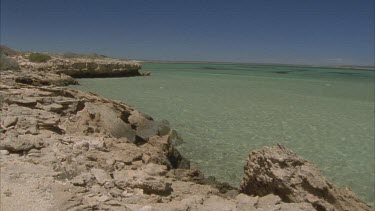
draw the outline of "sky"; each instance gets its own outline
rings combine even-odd
[[[333,65],[374,65],[374,0],[224,0],[89,0],[1,0],[0,40],[2,44],[18,50],[53,52],[99,53],[114,57],[144,60],[209,61],[234,62]]]

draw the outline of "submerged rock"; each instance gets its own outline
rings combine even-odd
[[[149,71],[145,71],[147,72],[143,72],[142,75],[143,76],[150,76],[151,74],[151,72]]]
[[[239,190],[243,193],[256,196],[264,196],[270,194],[278,195],[284,202],[291,202],[296,203],[305,202],[310,203],[318,210],[373,210],[358,198],[355,195],[352,191],[346,188],[339,188],[330,182],[323,176],[318,168],[312,163],[306,160],[280,145],[273,147],[266,147],[260,150],[256,150],[250,153],[244,168],[245,173]]]

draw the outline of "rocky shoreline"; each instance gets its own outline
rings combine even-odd
[[[126,60],[110,58],[102,55],[92,54],[93,55],[77,54],[57,54],[25,52],[21,52],[13,50],[5,46],[1,46],[0,49],[3,60],[7,59],[16,62],[19,69],[42,73],[64,75],[70,76],[76,78],[119,77],[146,76],[150,75],[150,72],[141,73],[139,70],[143,67],[139,62],[132,60]]]
[[[106,99],[92,93],[87,93],[70,89],[62,86],[76,83],[72,77],[53,69],[30,68],[21,65],[21,70],[5,70],[0,72],[0,123],[1,210],[374,210],[359,199],[348,189],[341,189],[326,180],[314,165],[281,146],[266,148],[250,153],[244,169],[245,173],[241,186],[237,188],[217,181],[211,177],[206,178],[199,170],[191,168],[188,160],[183,157],[173,145],[181,140],[176,131],[171,129],[167,121],[158,121],[121,102]]]

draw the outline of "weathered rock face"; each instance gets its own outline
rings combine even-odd
[[[348,189],[340,189],[326,179],[314,164],[306,160],[280,145],[275,147],[266,147],[260,150],[254,151],[249,155],[244,169],[245,174],[240,187],[240,192],[251,195],[264,196],[270,194],[274,194],[280,196],[283,201],[297,203],[302,202],[306,202],[310,203],[318,210],[373,210],[354,195],[354,193]]]
[[[76,80],[69,76],[64,74],[61,74],[46,72],[31,71],[22,69],[23,70],[13,71],[1,71],[0,74],[0,82],[5,85],[8,84],[12,84],[17,83],[21,85],[46,86],[58,86],[77,85],[78,83]]]
[[[68,62],[63,62],[59,64],[55,67],[58,73],[63,73],[76,78],[85,78],[106,77],[120,77],[127,76],[125,77],[134,76],[139,76],[143,75],[139,71],[141,68],[141,64],[134,62],[129,62],[112,60],[106,59],[108,60],[84,61],[74,61],[67,63]]]
[[[45,62],[29,62],[30,53],[24,52],[17,52],[5,46],[0,46],[1,60],[0,65],[2,70],[14,70],[18,69],[36,72],[51,73],[62,75],[62,74],[77,78],[113,77],[148,76],[149,72],[143,74],[138,71],[143,67],[137,61],[116,59],[103,56],[88,57],[88,55],[80,55],[76,54],[72,57],[68,57],[60,54],[47,54],[50,59]],[[23,80],[28,83],[27,81]]]
[[[88,59],[84,58],[64,58],[58,55],[53,55],[51,60],[43,63],[36,63],[28,61],[27,54],[23,55],[19,55],[12,58],[18,61],[18,63],[21,69],[25,69],[30,70],[41,72],[47,72],[68,75],[75,78],[84,78],[107,77],[122,77],[139,76],[143,75],[139,72],[142,66],[138,62],[134,61],[126,61],[117,59],[107,58]]]

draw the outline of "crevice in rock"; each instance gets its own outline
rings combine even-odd
[[[147,139],[143,139],[143,138],[137,135],[135,135],[134,145],[135,144],[138,146],[140,146],[145,144],[149,141]]]
[[[2,150],[6,150],[10,153],[8,154],[19,154],[17,155],[22,156],[28,153],[30,150],[35,149],[40,150],[46,146],[25,145],[19,146],[16,149],[14,146],[8,145],[4,145],[6,146],[0,146],[1,151]]]
[[[167,159],[168,157],[169,162],[170,162],[172,167],[174,168],[189,169],[190,167],[190,161],[183,157],[177,149],[173,148],[171,152],[169,153]]]
[[[130,124],[130,125],[133,130],[137,130],[137,125],[133,124]]]
[[[76,107],[76,108],[73,112],[73,114],[77,114],[77,113],[85,108],[85,102],[83,101],[78,101]]]
[[[130,112],[126,111],[122,111],[120,117],[121,120],[128,124],[130,124],[129,120],[128,119],[131,114]]]
[[[75,96],[71,93],[65,90],[61,89],[56,89],[48,88],[40,87],[40,90],[50,92],[52,97],[61,96],[69,98],[75,98]]]
[[[51,131],[60,135],[61,135],[65,134],[65,130],[62,129],[55,125],[43,125],[45,126],[41,126],[38,128],[43,129],[49,130]]]

